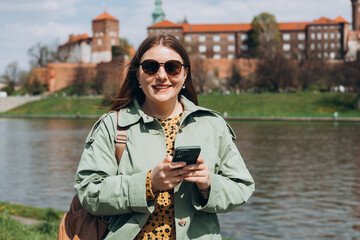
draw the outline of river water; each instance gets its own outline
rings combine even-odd
[[[222,235],[227,238],[244,239],[360,239],[360,123],[278,122],[230,122],[237,135],[236,143],[256,183],[256,191],[247,203],[233,212],[219,215]],[[50,207],[66,210],[74,193],[72,185],[79,158],[83,149],[85,138],[95,120],[70,120],[56,119],[36,120],[14,119],[0,119],[0,201],[14,202],[41,207]]]

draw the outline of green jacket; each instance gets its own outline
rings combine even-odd
[[[81,203],[87,210],[95,215],[112,215],[109,225],[109,233],[105,239],[132,239],[137,235],[154,209],[155,201],[146,202],[146,173],[166,157],[166,145],[164,133],[162,127],[158,121],[143,112],[136,100],[129,107],[120,110],[118,122],[120,127],[127,127],[128,142],[118,167],[114,153],[117,116],[115,112],[110,112],[102,117],[96,122],[86,140],[86,146],[82,155],[75,178],[75,187]],[[233,141],[235,136],[232,130],[221,117],[213,111],[195,105],[184,97],[182,97],[184,109],[181,125],[176,137],[175,146],[197,145],[201,146],[200,156],[205,160],[210,170],[211,188],[209,198],[205,206],[201,205],[201,196],[197,189],[196,184],[184,181],[174,188],[174,196],[176,235],[176,239],[221,239],[218,219],[216,214],[231,211],[248,200],[255,188],[254,182],[244,163],[242,158]]]

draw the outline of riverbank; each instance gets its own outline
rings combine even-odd
[[[47,209],[37,208],[16,203],[16,204],[0,202],[0,239],[12,240],[25,239],[37,239],[41,240],[56,239],[57,237],[58,227],[63,211],[55,210],[49,208]]]
[[[224,95],[221,94],[199,95],[199,105],[213,109],[221,114],[228,120],[291,121],[360,121],[360,111],[355,110],[355,103],[356,95],[351,93],[342,94],[340,93],[322,93],[301,92],[297,93],[285,93],[277,94],[271,93],[253,94],[249,93]],[[50,96],[39,101],[28,103],[4,113],[0,113],[0,117],[17,118],[97,118],[109,110],[109,104],[104,104],[102,98],[96,97],[83,97],[79,98]]]

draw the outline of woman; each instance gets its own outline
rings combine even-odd
[[[233,132],[226,122],[213,111],[198,106],[197,96],[191,77],[190,60],[184,48],[175,37],[165,34],[149,36],[143,41],[129,65],[129,69],[123,85],[119,91],[109,113],[104,116],[95,124],[86,141],[86,145],[76,174],[75,188],[82,204],[87,210],[95,215],[112,215],[105,239],[221,239],[219,224],[216,213],[227,212],[246,202],[254,190],[254,182],[245,165],[233,141],[235,137]],[[187,165],[183,162],[171,162],[175,146],[200,145],[201,152],[196,164]],[[119,127],[128,129],[126,147],[118,166],[115,157],[114,141],[118,122]]]

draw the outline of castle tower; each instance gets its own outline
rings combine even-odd
[[[355,30],[360,31],[360,0],[351,0],[352,2],[352,26],[353,30]]]
[[[163,21],[165,17],[165,13],[163,11],[161,7],[162,3],[161,0],[156,0],[155,4],[156,6],[155,10],[152,15],[153,19],[153,24]]]
[[[119,20],[115,18],[108,13],[105,12],[100,15],[94,19],[92,21],[93,40],[92,41],[92,62],[96,63],[103,62],[108,62],[112,60],[112,56],[111,49],[112,51],[112,46],[120,44],[119,37]]]

